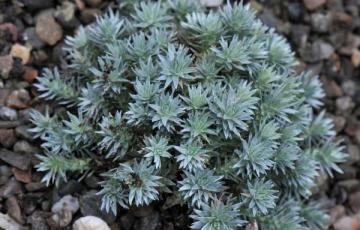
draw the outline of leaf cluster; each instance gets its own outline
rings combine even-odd
[[[308,200],[316,177],[320,171],[332,175],[333,171],[341,172],[337,164],[343,162],[345,158],[341,146],[333,142],[332,122],[324,112],[319,112],[324,94],[319,80],[307,73],[296,74],[293,68],[295,61],[294,55],[283,37],[261,23],[249,6],[229,3],[220,9],[209,10],[190,0],[146,1],[121,1],[117,9],[98,17],[95,23],[85,28],[80,28],[75,36],[67,38],[68,72],[46,69],[36,85],[41,98],[58,102],[60,106],[67,106],[68,113],[53,115],[49,112],[32,114],[33,134],[42,140],[45,154],[41,156],[38,170],[45,173],[43,180],[47,183],[58,183],[70,177],[85,176],[90,172],[102,176],[101,188],[102,208],[117,214],[119,208],[147,205],[158,200],[169,199],[168,193],[178,195],[191,211],[192,229],[213,230],[242,229],[246,222],[257,222],[261,229],[277,230],[290,229],[324,229],[327,225],[325,215]]]

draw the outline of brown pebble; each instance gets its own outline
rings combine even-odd
[[[341,88],[334,80],[328,79],[326,77],[322,77],[321,79],[323,84],[323,87],[327,97],[332,98],[339,97],[343,96],[343,92]]]
[[[43,13],[38,16],[35,29],[36,33],[40,40],[51,46],[55,45],[56,43],[62,39],[63,35],[63,31],[60,25],[57,23],[52,15],[48,13]]]
[[[360,51],[358,50],[354,50],[351,56],[351,60],[354,67],[356,68],[360,66]]]
[[[33,82],[34,80],[38,75],[38,71],[35,69],[31,67],[26,67],[24,68],[25,70],[23,75],[23,79],[28,82]]]
[[[10,54],[12,57],[16,57],[21,59],[22,60],[22,64],[28,64],[30,61],[31,53],[30,55],[31,49],[24,46],[20,44],[14,44],[11,49]]]

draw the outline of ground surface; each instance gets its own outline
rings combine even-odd
[[[37,162],[35,154],[40,152],[39,144],[27,130],[30,124],[28,115],[31,108],[43,111],[46,104],[38,100],[32,85],[39,71],[45,66],[64,65],[62,57],[63,38],[68,34],[72,34],[79,24],[92,23],[95,15],[108,6],[109,2],[98,0],[57,1],[53,0],[0,0],[0,222],[10,217],[2,214],[9,214],[14,226],[26,226],[30,229],[42,230],[49,229],[57,229],[60,225],[69,230],[72,222],[83,216],[92,215],[98,216],[109,224],[112,229],[138,230],[177,229],[187,229],[186,213],[181,210],[169,208],[164,211],[165,204],[143,208],[121,213],[117,218],[99,211],[99,197],[94,194],[99,178],[93,176],[81,182],[70,181],[59,188],[47,187],[40,183],[41,175],[31,167]],[[346,164],[341,165],[344,174],[329,178],[319,177],[318,187],[314,188],[315,197],[323,202],[330,210],[331,220],[336,230],[353,230],[360,229],[360,182],[359,178],[360,154],[360,12],[360,0],[301,0],[295,1],[273,0],[251,1],[252,7],[257,10],[263,22],[284,34],[292,44],[299,59],[298,70],[311,69],[314,75],[320,75],[326,92],[326,109],[335,121],[335,126],[339,139],[343,139],[349,158]],[[58,207],[67,202],[67,211],[61,211]]]

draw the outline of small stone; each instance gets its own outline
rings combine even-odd
[[[296,24],[291,27],[291,39],[296,45],[298,47],[301,49],[303,46],[304,48],[307,43],[310,31],[310,27],[307,25],[303,25],[299,24],[299,25]]]
[[[15,131],[12,129],[0,129],[0,143],[3,147],[7,148],[11,148],[14,144],[16,142],[16,138]]]
[[[0,213],[0,229],[13,230],[19,230],[23,229],[21,225],[20,225],[7,214]]]
[[[46,185],[44,183],[38,182],[29,182],[31,183],[27,183],[25,186],[25,189],[30,192],[34,192],[42,190],[46,188]]]
[[[19,119],[26,122],[30,122],[31,121],[31,117],[30,115],[33,110],[37,108],[28,108],[26,109],[25,109],[18,111]]]
[[[7,166],[6,165],[2,165],[1,167],[0,165],[0,175],[8,178],[12,175],[11,169]]]
[[[350,17],[350,15],[343,12],[337,11],[333,11],[331,12],[332,16],[332,19],[333,17],[334,21],[345,24],[351,24],[351,23],[353,19],[351,15]]]
[[[354,163],[360,160],[360,151],[357,145],[349,144],[347,147],[347,151],[348,155],[347,159],[347,163]]]
[[[342,54],[351,56],[356,49],[360,46],[360,36],[350,33],[348,33],[346,34],[345,45],[343,45],[339,51]]]
[[[25,7],[31,11],[40,10],[50,8],[53,6],[54,6],[54,0],[22,0],[23,3]]]
[[[85,2],[84,4],[83,0],[75,0],[75,3],[78,9],[81,10],[85,9]]]
[[[351,59],[352,63],[355,68],[359,67],[360,65],[360,50],[355,50],[352,52]]]
[[[348,192],[352,192],[360,188],[360,182],[356,179],[346,179],[348,180],[343,180],[338,182],[337,185],[342,188],[343,188]]]
[[[245,230],[259,230],[258,225],[256,221],[251,221],[253,222],[248,223],[246,226]]]
[[[35,69],[31,67],[25,67],[24,70],[23,79],[28,82],[33,82],[36,78],[37,76],[38,78],[38,71]]]
[[[74,3],[67,1],[63,1],[60,7],[56,10],[55,15],[56,18],[63,27],[63,28],[67,29],[72,30],[78,25],[78,21],[76,17],[75,16],[76,6]]]
[[[45,211],[50,211],[51,207],[51,205],[50,201],[46,200],[42,202],[41,205],[41,209]]]
[[[36,33],[35,28],[36,27],[30,27],[26,29],[23,34],[23,38],[26,43],[33,48],[38,49],[40,49],[44,47],[45,46],[44,42],[41,41]]]
[[[355,139],[358,144],[360,144],[360,130],[357,130],[355,133]]]
[[[356,178],[357,172],[357,168],[354,166],[349,165],[345,164],[341,164],[340,167],[343,173],[341,174],[335,174],[335,180],[339,181],[340,180],[352,179]]]
[[[0,75],[2,79],[8,79],[9,77],[9,75],[12,69],[13,63],[13,59],[11,55],[6,55],[4,56],[0,56]]]
[[[345,80],[342,84],[341,86],[343,90],[344,93],[349,96],[354,96],[356,93],[356,89],[357,91],[356,87],[355,82],[351,80]]]
[[[70,211],[73,215],[74,214],[79,210],[79,203],[77,198],[70,195],[66,195],[57,202],[52,206],[51,211],[54,213],[60,213],[64,210]]]
[[[336,107],[338,112],[346,114],[351,112],[355,106],[355,103],[353,102],[351,97],[347,96],[343,96],[336,99]]]
[[[49,229],[46,222],[46,218],[47,218],[49,214],[45,212],[39,211],[35,211],[28,217],[27,218],[27,223],[31,224],[31,229],[38,230],[47,230]]]
[[[8,181],[4,186],[0,187],[0,197],[8,198],[15,195],[20,194],[23,192],[23,188],[21,184],[17,181],[14,179],[10,179],[12,180],[8,180]]]
[[[306,8],[311,11],[315,10],[319,8],[325,4],[326,2],[326,0],[303,0],[303,2]]]
[[[355,136],[357,131],[360,130],[360,121],[359,121],[354,117],[349,117],[347,120],[347,124],[345,128],[345,133],[350,137],[351,137]]]
[[[270,27],[274,28],[278,28],[279,26],[279,19],[275,17],[274,13],[270,10],[264,10],[260,16],[259,14],[259,17],[264,24]]]
[[[12,23],[3,23],[1,24],[0,25],[0,30],[5,30],[9,32],[12,36],[12,40],[13,42],[17,41],[18,37],[18,30],[17,26]]]
[[[86,193],[79,199],[81,213],[85,216],[96,216],[104,220],[105,221],[110,224],[114,222],[116,218],[116,216],[110,212],[107,212],[101,209],[101,196],[97,195],[95,191],[90,191]]]
[[[290,19],[291,20],[296,22],[300,20],[302,20],[301,19],[303,15],[303,8],[300,2],[290,2],[288,5],[287,9],[288,15]]]
[[[6,88],[1,88],[0,86],[0,105],[5,105],[6,101],[6,100],[8,96],[11,92],[11,90]]]
[[[316,32],[321,33],[325,33],[329,31],[332,22],[332,18],[330,14],[315,13],[311,15],[311,23],[312,29]]]
[[[102,2],[102,0],[85,0],[86,4],[90,5],[92,7],[98,7]],[[220,0],[215,0],[218,1]]]
[[[17,168],[13,167],[12,170],[13,173],[16,180],[23,183],[30,183],[31,181],[31,172],[30,168],[29,170],[21,170]]]
[[[7,211],[7,212],[14,220],[23,225],[24,223],[25,225],[25,220],[22,214],[22,213],[21,209],[17,200],[13,195],[12,197],[10,197],[6,200],[5,204]]]
[[[4,128],[6,129],[10,128],[14,128],[22,124],[22,121],[17,120],[13,121],[4,121],[0,120],[0,128]]]
[[[107,224],[106,222],[99,218],[94,216],[86,216],[81,218],[80,218],[74,222],[73,226],[73,230],[110,230],[110,228]]]
[[[6,184],[9,178],[4,176],[0,175],[0,186]]]
[[[330,44],[324,41],[320,40],[316,40],[312,45],[308,44],[302,49],[300,51],[301,56],[305,61],[313,63],[313,62],[317,62],[322,60],[329,59],[334,52],[334,47]]]
[[[22,204],[23,204],[23,212],[27,215],[29,215],[35,211],[37,207],[39,200],[42,199],[44,194],[40,193],[27,193],[24,197]]]
[[[30,126],[27,126],[23,125],[25,126],[20,126],[16,127],[15,131],[17,136],[21,138],[25,139],[31,142],[32,141],[34,141],[34,137],[30,131],[29,132]]]
[[[81,11],[80,19],[84,24],[88,24],[94,21],[96,17],[97,16],[101,14],[101,11],[99,9],[95,8],[86,8]]]
[[[0,159],[9,164],[20,169],[25,170],[29,169],[30,165],[30,157],[26,154],[22,154],[14,152],[8,150],[3,148],[4,149],[0,149]]]
[[[341,132],[344,128],[346,124],[346,118],[342,116],[336,116],[333,120],[334,125],[334,129],[337,133]]]
[[[330,10],[339,11],[343,11],[344,9],[343,4],[343,0],[327,0],[327,8]]]
[[[14,90],[8,97],[6,103],[7,106],[16,109],[23,109],[28,107],[27,103],[31,100],[31,98],[28,91],[24,89],[20,89],[18,90]]]
[[[359,213],[360,209],[360,191],[357,191],[357,192],[350,194],[348,204],[349,202],[349,204],[351,208],[354,212]]]
[[[57,23],[52,15],[48,13],[42,13],[38,16],[35,29],[37,34],[40,39],[41,40],[47,44],[52,46],[62,39],[63,35],[63,32],[61,26]]]
[[[51,228],[56,229],[62,228],[67,226],[71,223],[73,214],[70,212],[66,210],[64,210],[60,213],[57,213],[52,215],[48,220],[48,222]]]
[[[334,226],[334,230],[358,230],[360,227],[360,223],[359,218],[358,218],[355,216],[349,217],[351,216],[344,216],[335,222],[333,228]]]
[[[28,48],[22,45],[18,44],[14,44],[11,49],[10,53],[11,57],[16,57],[21,59],[22,60],[22,64],[28,64],[30,61],[31,53],[30,55],[31,49]]]
[[[334,49],[329,43],[319,40],[315,42],[314,45],[319,47],[320,53],[320,59],[326,59],[331,58],[329,57],[333,54],[334,50]]]
[[[49,57],[47,53],[43,50],[35,50],[33,53],[33,62],[35,65],[42,66],[40,65],[45,65],[45,64]]]
[[[34,153],[38,152],[38,149],[30,144],[26,141],[24,140],[20,140],[18,141],[14,144],[13,149],[14,152],[23,153]]]
[[[9,121],[13,121],[17,119],[18,118],[17,113],[17,111],[8,107],[4,106],[0,106],[0,119],[2,120]]]
[[[345,215],[345,207],[342,205],[337,205],[331,209],[330,212],[330,224],[334,224],[338,219]]]
[[[223,1],[224,0],[200,0],[200,4],[206,7],[218,7],[222,5]]]

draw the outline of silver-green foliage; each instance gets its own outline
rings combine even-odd
[[[68,108],[70,112],[53,116],[34,112],[32,116],[34,136],[42,139],[46,154],[40,157],[41,162],[36,168],[46,173],[43,179],[46,183],[58,183],[66,179],[91,172],[102,175],[103,180],[101,184],[102,206],[106,211],[116,212],[120,206],[124,208],[149,204],[159,199],[167,199],[169,193],[178,194],[193,212],[191,217],[194,221],[190,228],[206,230],[241,229],[246,222],[257,222],[261,229],[317,229],[326,228],[324,214],[308,201],[315,178],[320,171],[332,175],[332,171],[341,171],[337,164],[345,160],[342,148],[333,142],[332,122],[319,109],[324,94],[319,80],[305,73],[297,74],[293,69],[295,58],[284,38],[262,24],[249,7],[241,4],[228,4],[218,10],[207,10],[192,0],[170,0],[166,1],[122,1],[118,9],[99,17],[95,23],[85,28],[80,28],[77,35],[67,39],[68,72],[60,74],[58,69],[46,70],[36,85],[41,98],[55,100]]]

